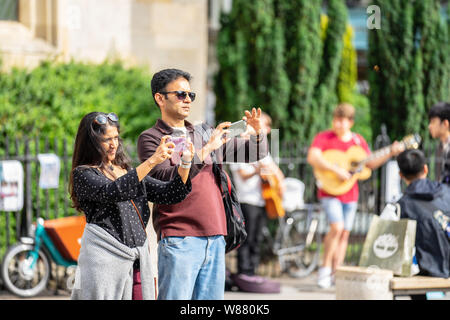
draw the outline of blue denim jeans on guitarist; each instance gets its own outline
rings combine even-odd
[[[333,197],[327,197],[320,199],[322,205],[327,216],[328,223],[343,223],[344,229],[351,232],[353,225],[357,208],[357,202],[343,203],[338,199]]]
[[[158,300],[223,300],[225,287],[225,238],[221,235],[217,236],[203,237],[175,237],[173,236],[165,237],[159,242],[158,249],[158,273],[159,277],[158,282],[159,291]]]

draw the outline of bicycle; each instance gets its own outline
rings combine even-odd
[[[290,199],[292,203],[283,202],[286,212],[285,217],[278,217],[278,224],[274,237],[266,225],[263,230],[264,239],[262,242],[262,256],[267,256],[268,253],[276,256],[282,272],[286,273],[292,277],[299,278],[308,276],[318,267],[320,255],[321,243],[321,236],[318,231],[320,214],[322,209],[320,204],[307,204],[303,203],[302,197],[304,189],[304,185],[300,180],[292,178],[286,178],[285,182],[286,188],[290,194],[286,195],[284,199]]]
[[[42,218],[38,218],[36,224],[32,225],[32,237],[21,237],[19,242],[9,247],[4,256],[0,271],[5,287],[11,292],[21,297],[32,297],[37,295],[46,288],[52,273],[51,270],[51,262],[53,262],[58,266],[62,266],[67,268],[76,267],[80,244],[79,240],[83,233],[85,222],[84,216],[74,216],[44,221]]]

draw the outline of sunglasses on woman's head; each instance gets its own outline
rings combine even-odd
[[[177,96],[178,100],[185,100],[188,95],[189,97],[192,102],[194,101],[196,97],[196,93],[192,92],[182,91],[177,90],[179,91],[159,92],[162,94],[166,95],[170,93],[174,93]]]
[[[118,116],[114,113],[110,113],[106,115],[102,114],[100,114],[95,117],[94,122],[100,125],[102,125],[106,124],[108,119],[114,122],[117,122],[118,120]]]

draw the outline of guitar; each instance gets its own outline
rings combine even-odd
[[[316,178],[317,186],[328,194],[336,196],[344,194],[349,191],[358,180],[367,180],[371,175],[371,170],[365,166],[366,163],[389,153],[392,145],[390,145],[373,152],[369,157],[363,148],[359,146],[352,146],[346,152],[332,149],[326,150],[321,154],[326,160],[343,168],[350,172],[353,176],[349,179],[344,181],[340,179],[334,172],[327,170],[314,169],[314,174]],[[405,149],[417,149],[421,141],[421,137],[417,134],[410,134],[412,135],[405,136],[400,143],[404,145]]]
[[[271,219],[275,219],[279,217],[283,217],[285,215],[285,211],[282,205],[282,198],[279,193],[279,189],[280,189],[278,180],[274,174],[267,174],[261,175],[262,183],[262,196],[266,203],[265,207],[267,215]]]

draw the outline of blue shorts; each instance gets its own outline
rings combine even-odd
[[[337,198],[330,197],[320,198],[320,201],[326,214],[329,223],[343,223],[345,230],[350,231],[352,230],[353,225],[357,208],[357,202],[343,203]]]

